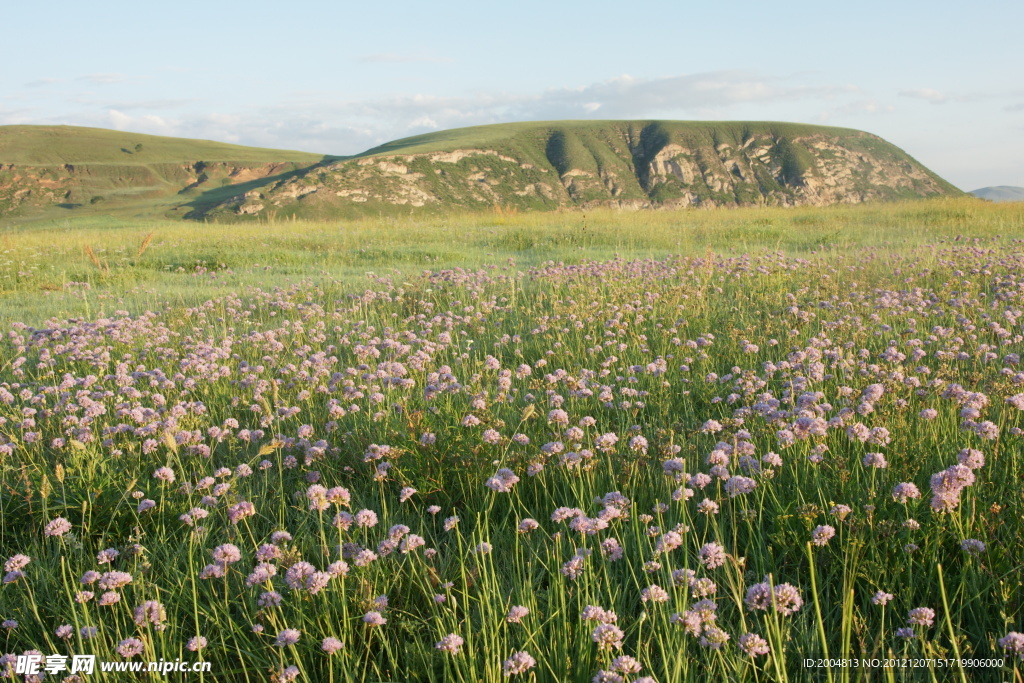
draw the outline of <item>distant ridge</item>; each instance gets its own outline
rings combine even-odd
[[[1020,202],[1024,201],[1024,187],[1008,186],[991,186],[970,191],[969,194],[984,199],[995,202]]]
[[[51,214],[73,214],[116,211],[132,217],[182,216],[194,209],[187,204],[203,197],[211,206],[233,195],[233,191],[255,181],[281,180],[326,158],[322,155],[302,152],[256,148],[211,141],[149,135],[103,129],[66,126],[17,126],[0,126],[0,219]]]
[[[895,146],[870,133],[844,128],[770,122],[616,121],[553,121],[503,124],[448,130],[393,141],[352,157],[337,157],[85,128],[32,126],[0,126],[0,220],[57,212],[119,212],[135,216],[158,215],[221,220],[297,217],[324,219],[416,211],[436,213],[502,207],[521,211],[600,206],[640,209],[689,206],[818,205],[958,195],[962,193]]]

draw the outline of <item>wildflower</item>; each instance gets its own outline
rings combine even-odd
[[[521,480],[511,469],[503,468],[498,470],[496,474],[487,480],[485,484],[490,489],[495,492],[504,493],[510,492],[513,486]]]
[[[212,551],[213,559],[217,562],[224,565],[235,563],[241,560],[241,552],[238,547],[232,544],[222,544]]]
[[[986,545],[982,541],[975,539],[966,539],[961,542],[961,548],[965,551],[972,555],[978,555],[982,553],[986,550]]]
[[[459,654],[464,643],[464,639],[456,634],[452,633],[445,636],[435,645],[436,649],[453,654]]]
[[[461,519],[457,516],[452,515],[444,520],[443,527],[445,531],[450,531],[457,527],[460,520]]]
[[[623,674],[634,674],[639,673],[642,669],[640,662],[633,657],[628,655],[620,655],[612,660],[611,665],[612,670],[616,671]]]
[[[668,531],[659,538],[654,551],[656,555],[669,552],[678,548],[683,544],[683,538],[681,534],[675,531]]]
[[[412,487],[404,487],[400,492],[399,497],[399,501],[404,502],[408,501],[411,497],[417,493],[416,489]]]
[[[713,649],[721,649],[730,638],[727,632],[716,626],[707,626],[702,633],[699,643],[701,646]]]
[[[284,647],[296,644],[300,638],[301,632],[297,629],[287,628],[279,632],[275,641],[275,645],[279,647]]]
[[[173,470],[169,467],[162,467],[153,472],[152,477],[169,484],[174,482],[176,478]]]
[[[538,522],[531,518],[525,518],[518,524],[517,531],[520,533],[527,533],[536,530],[540,526]]]
[[[103,593],[98,601],[98,605],[103,606],[110,606],[118,603],[121,599],[121,595],[114,591],[108,591]]]
[[[834,515],[840,519],[840,521],[844,520],[848,515],[852,513],[852,509],[850,506],[843,504],[838,504],[833,506],[830,510],[830,514]]]
[[[357,525],[364,528],[370,528],[376,526],[378,523],[378,519],[377,515],[374,511],[367,509],[363,509],[355,513],[354,520]]]
[[[880,590],[875,593],[872,598],[872,603],[879,606],[884,606],[890,601],[894,598],[894,595]]]
[[[913,609],[908,612],[908,625],[919,625],[927,627],[931,627],[934,623],[935,613],[933,609],[923,607]]]
[[[255,506],[250,502],[244,500],[229,507],[228,513],[230,522],[236,525],[245,519],[256,514]]]
[[[521,623],[522,619],[526,617],[530,612],[530,610],[524,606],[512,606],[507,614],[506,619],[507,623]]]
[[[719,432],[725,428],[718,421],[714,420],[708,420],[703,423],[700,430],[702,433],[711,434]]]
[[[778,611],[787,617],[799,610],[803,606],[803,601],[797,588],[788,583],[784,583],[775,586],[774,593],[774,600]]]
[[[330,655],[336,653],[344,647],[342,641],[334,637],[328,637],[323,639],[320,649]]]
[[[881,453],[866,453],[862,460],[863,467],[870,467],[878,469],[882,469],[887,468],[888,464],[883,454]]]
[[[710,542],[701,547],[699,554],[701,564],[709,569],[714,569],[723,565],[727,557],[724,547],[719,544]]]
[[[30,563],[32,559],[28,556],[23,554],[15,554],[6,560],[4,567],[4,570],[8,572],[15,571],[22,569]]]
[[[625,633],[614,624],[602,623],[596,627],[592,633],[592,639],[598,646],[598,650],[621,649]]]
[[[74,627],[69,624],[65,624],[58,627],[55,631],[55,635],[59,638],[63,640],[68,640],[73,637],[74,633]]]
[[[602,451],[602,452],[609,453],[614,450],[615,446],[619,439],[617,435],[613,433],[605,433],[595,439],[595,447]]]
[[[1010,632],[1002,638],[998,640],[998,644],[1006,653],[1017,656],[1020,660],[1024,661],[1024,634],[1017,632]]]
[[[601,552],[604,557],[612,562],[620,560],[624,555],[624,550],[619,543],[617,539],[613,538],[608,538],[601,543]]]
[[[380,612],[374,611],[370,611],[363,615],[362,621],[370,627],[381,626],[387,623],[387,620],[382,616]]]
[[[71,523],[66,519],[62,517],[57,517],[46,525],[44,529],[45,536],[62,537],[66,534],[71,531],[72,527]]]
[[[697,579],[693,578],[688,581],[691,596],[701,598],[713,595],[717,592],[717,585],[711,579],[705,578]],[[674,581],[679,584],[674,572]]]
[[[126,638],[128,639],[121,640],[117,647],[117,651],[122,657],[126,659],[142,654],[145,648],[143,643],[141,640],[134,638]]]
[[[901,627],[896,630],[896,636],[902,638],[907,639],[911,639],[916,637],[915,631],[911,628],[905,627]]]
[[[523,673],[536,666],[536,660],[525,651],[519,651],[510,656],[503,664],[503,672],[506,677]]]
[[[738,644],[740,648],[744,653],[753,658],[759,656],[770,654],[770,648],[766,640],[757,634],[747,633],[738,638]]]
[[[277,678],[277,683],[291,683],[296,680],[301,673],[301,671],[296,665],[291,665],[281,671]]]
[[[207,639],[203,636],[195,636],[189,640],[186,646],[189,651],[195,652],[204,649],[208,643]]]
[[[754,490],[757,486],[756,481],[750,478],[741,476],[732,476],[726,482],[724,488],[731,498],[748,493]]]
[[[283,596],[276,591],[264,591],[257,600],[257,605],[261,607],[270,607],[279,606],[283,600]]]
[[[667,602],[670,597],[669,593],[656,584],[653,584],[641,591],[641,601],[645,603],[649,601],[659,603]]]
[[[134,611],[134,621],[138,626],[143,627],[150,623],[156,631],[164,631],[167,627],[166,621],[167,617],[165,609],[160,602],[153,600],[149,600],[136,607]]]
[[[985,463],[985,459],[982,452],[974,449],[966,448],[961,450],[958,456],[958,462],[963,465],[973,470],[983,467]]]
[[[915,484],[908,482],[903,482],[896,485],[893,490],[892,495],[895,500],[900,503],[905,504],[911,499],[917,499],[921,497],[921,492]]]
[[[114,590],[122,587],[133,581],[133,577],[130,573],[118,571],[113,571],[102,574],[99,578],[99,587],[105,590]]]
[[[598,606],[588,605],[581,612],[580,616],[582,621],[597,621],[603,623],[615,623],[618,619],[617,614],[610,610],[605,610]]]
[[[578,578],[584,573],[587,554],[578,552],[573,558],[563,564],[560,570],[563,575],[570,579],[574,580]]]
[[[824,546],[835,536],[836,532],[834,527],[827,525],[820,525],[812,531],[812,544],[819,546]]]

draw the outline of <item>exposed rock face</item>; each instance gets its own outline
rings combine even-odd
[[[604,206],[635,208],[766,205],[822,205],[961,193],[886,141],[861,131],[781,124],[708,124],[702,129],[665,122],[608,122],[602,127],[567,124],[538,124],[532,135],[518,134],[493,145],[403,154],[378,154],[317,166],[265,189],[266,211],[344,215],[383,212],[400,206],[440,210],[486,208],[496,205],[526,209]],[[252,211],[242,197],[223,202],[208,213],[214,217]]]

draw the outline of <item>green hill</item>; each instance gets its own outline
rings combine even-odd
[[[126,209],[197,219],[242,220],[263,217],[331,218],[415,211],[436,212],[500,207],[528,210],[604,206],[639,209],[678,206],[820,205],[963,194],[898,148],[871,134],[851,129],[771,122],[616,121],[557,121],[502,124],[441,131],[390,142],[353,157],[333,157],[92,129],[20,126],[0,127],[0,218],[58,209],[80,212]]]
[[[257,181],[279,180],[325,159],[322,155],[290,151],[255,148],[210,141],[166,137],[71,126],[1,126],[0,131],[0,218],[66,211],[84,212],[117,210],[151,215],[166,212],[182,214],[184,204],[199,197],[214,205]]]
[[[600,205],[639,209],[663,206],[726,206],[854,203],[934,196],[959,196],[962,192],[919,164],[906,153],[874,135],[850,129],[786,123],[749,122],[611,121],[559,121],[503,124],[443,131],[393,141],[351,158],[313,167],[263,192],[235,198],[205,212],[204,216],[259,215],[266,213],[307,217],[388,213],[398,208],[427,211],[472,210],[498,205],[523,211]]]
[[[992,186],[978,189],[969,192],[971,195],[994,202],[1024,202],[1024,187],[1008,186]]]

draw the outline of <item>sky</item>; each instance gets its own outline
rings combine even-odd
[[[9,3],[4,13],[4,58],[0,64],[0,124],[70,124],[341,155],[357,153],[386,141],[439,129],[510,121],[576,119],[765,120],[802,122],[857,128],[882,136],[963,190],[993,185],[1024,185],[1024,2],[903,2],[699,2],[528,0],[507,3],[392,0],[388,3],[237,0],[53,1],[46,3]]]

